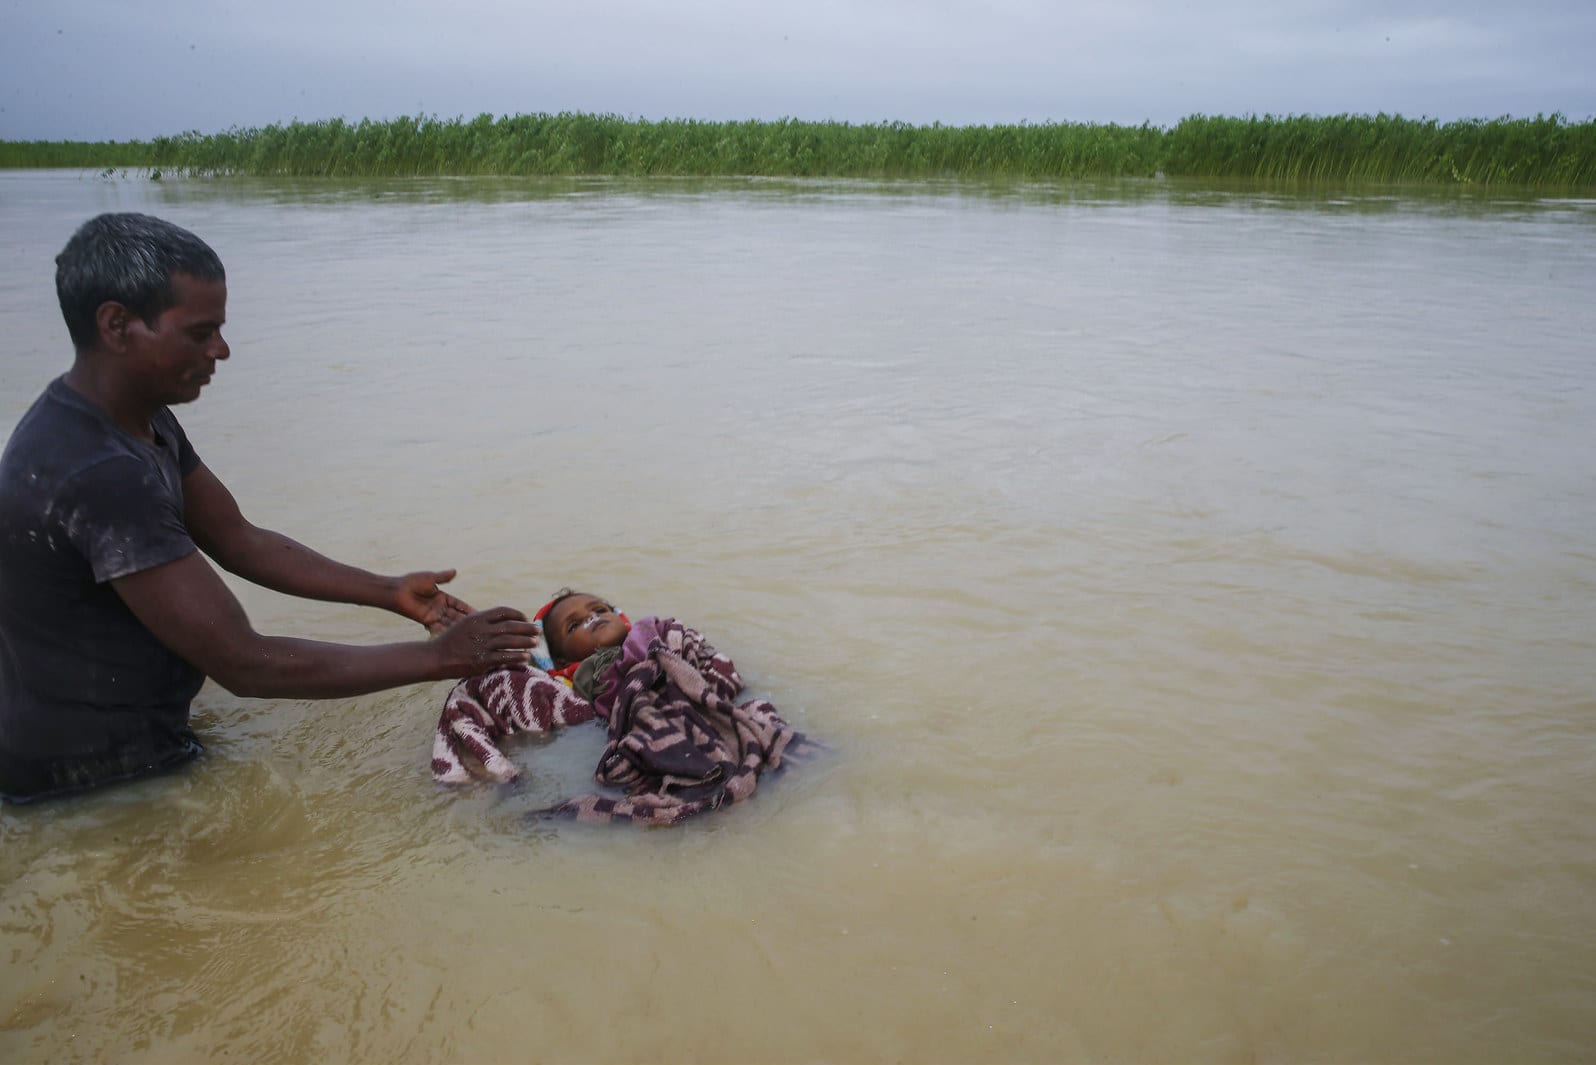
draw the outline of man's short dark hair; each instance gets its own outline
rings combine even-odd
[[[205,242],[187,230],[161,219],[138,213],[106,213],[89,220],[79,228],[56,259],[56,286],[60,307],[76,350],[91,350],[98,342],[97,309],[108,300],[121,303],[152,327],[162,312],[176,304],[173,275],[185,274],[204,281],[225,282],[225,272],[219,257]]]

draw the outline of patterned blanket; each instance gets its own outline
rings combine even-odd
[[[540,670],[522,665],[502,668],[462,680],[449,692],[435,732],[431,761],[433,776],[440,783],[452,784],[465,783],[475,778],[468,764],[474,760],[490,778],[504,783],[516,779],[518,768],[500,751],[498,744],[515,732],[546,732],[556,728],[588,721],[595,717],[595,708],[561,681]]]
[[[624,790],[623,797],[595,793],[564,801],[544,813],[584,820],[670,824],[751,796],[763,771],[782,769],[784,760],[812,752],[816,746],[784,721],[768,700],[735,701],[744,684],[731,659],[717,652],[700,634],[672,619],[649,617],[634,623],[620,657],[603,678],[595,704],[587,704],[561,682],[526,666],[500,670],[462,681],[449,693],[434,743],[432,767],[438,781],[455,782],[471,779],[464,756],[474,757],[494,780],[512,780],[517,772],[495,744],[515,731],[541,731],[590,719],[595,713],[607,719],[609,737],[594,775],[598,785]]]

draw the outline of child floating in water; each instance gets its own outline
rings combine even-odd
[[[465,759],[474,758],[490,778],[512,781],[518,772],[495,744],[514,732],[541,732],[598,717],[607,720],[609,737],[594,776],[599,785],[625,790],[625,797],[593,794],[561,802],[544,813],[586,820],[626,820],[665,825],[751,796],[763,771],[781,769],[784,758],[808,752],[815,746],[787,724],[767,700],[733,701],[744,685],[735,665],[695,631],[670,618],[647,617],[633,623],[600,596],[562,589],[538,612],[549,654],[548,668],[507,667],[461,681],[448,695],[433,744],[432,770],[439,782],[458,783],[473,778]]]

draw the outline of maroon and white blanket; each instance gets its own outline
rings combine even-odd
[[[434,778],[441,783],[458,784],[474,779],[469,763],[478,762],[487,776],[503,783],[517,778],[518,769],[500,750],[498,744],[515,732],[545,732],[594,719],[595,708],[563,682],[538,669],[515,665],[464,679],[449,692],[435,732],[431,761]]]
[[[814,745],[786,723],[768,700],[735,701],[744,684],[731,659],[717,652],[699,633],[673,620],[648,617],[634,623],[618,660],[605,672],[595,704],[589,705],[561,682],[527,666],[502,669],[461,681],[448,695],[434,742],[432,765],[435,778],[448,784],[472,778],[466,759],[473,758],[494,780],[513,780],[517,771],[496,745],[512,732],[538,732],[590,719],[596,713],[607,720],[609,737],[594,775],[598,785],[624,790],[625,796],[590,794],[562,802],[546,812],[586,820],[670,824],[751,796],[763,771],[781,769],[784,759],[810,751]]]

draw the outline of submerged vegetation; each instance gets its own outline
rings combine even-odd
[[[566,113],[495,117],[298,122],[210,134],[190,133],[140,143],[0,142],[0,167],[128,167],[195,175],[365,176],[724,175],[883,177],[961,176],[1043,178],[1165,175],[1333,182],[1430,183],[1580,188],[1596,186],[1596,120],[1570,123],[1560,115],[1448,122],[1380,115],[1224,117],[1192,115],[1170,128],[1067,123],[965,126],[779,121],[641,120],[609,115]]]

